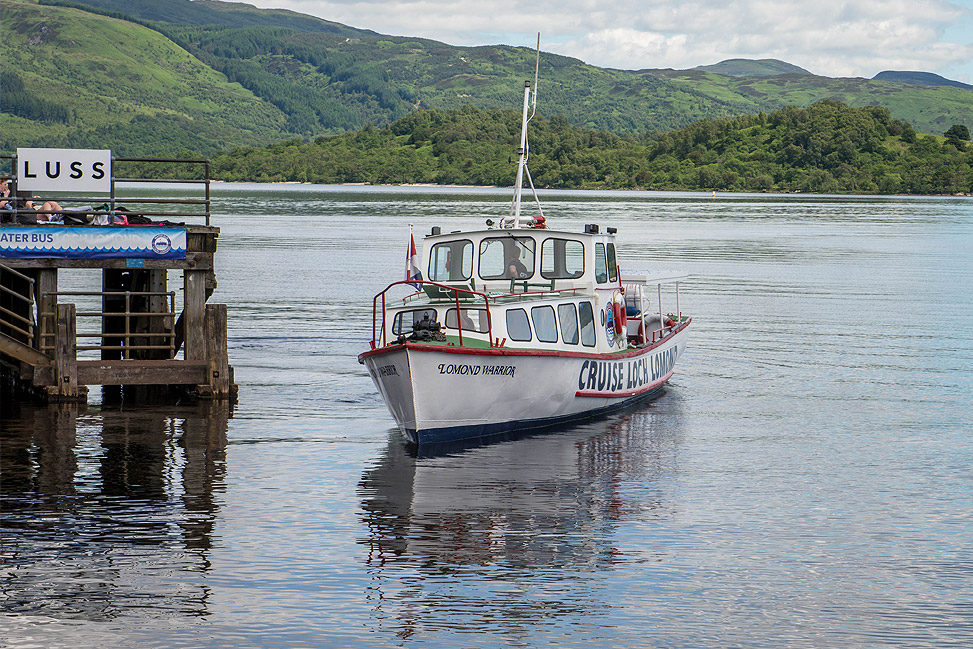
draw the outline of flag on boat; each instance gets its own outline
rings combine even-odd
[[[406,281],[414,282],[422,280],[422,275],[419,266],[419,262],[411,226],[410,227],[410,239],[407,251],[406,264]],[[418,291],[421,286],[417,283],[414,283],[413,285]]]

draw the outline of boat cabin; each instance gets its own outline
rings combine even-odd
[[[475,347],[492,347],[600,353],[612,353],[655,342],[671,332],[679,318],[651,311],[647,276],[622,275],[617,262],[614,227],[602,232],[597,224],[588,224],[582,232],[555,231],[544,228],[494,228],[477,231],[456,231],[445,235],[436,227],[425,237],[421,264],[422,280],[411,284],[420,290],[391,305],[383,293],[376,297],[376,316],[381,298],[381,327],[374,329],[374,345],[408,341]]]
[[[425,239],[422,269],[426,280],[491,293],[526,293],[534,289],[556,290],[610,288],[619,284],[613,228],[601,235],[597,225],[587,225],[583,234],[541,229],[492,229],[483,231],[440,234],[437,227]],[[437,287],[431,286],[425,288],[430,297],[437,297]]]

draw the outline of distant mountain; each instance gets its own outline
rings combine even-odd
[[[209,155],[239,146],[257,146],[288,140],[309,140],[391,122],[424,109],[519,107],[524,80],[534,75],[534,50],[504,46],[459,47],[419,38],[382,35],[289,11],[260,9],[244,3],[205,0],[0,0],[3,28],[0,49],[0,152],[6,153],[19,146],[110,148],[119,156]],[[573,58],[541,52],[540,109],[545,116],[561,115],[571,124],[625,135],[680,128],[704,119],[730,118],[833,99],[854,106],[880,105],[922,133],[942,133],[952,125],[968,123],[973,112],[973,93],[957,87],[936,87],[822,77],[781,61],[729,61],[693,70],[625,70],[598,68]]]
[[[728,59],[712,65],[698,66],[692,69],[735,77],[760,77],[790,74],[811,75],[812,73],[798,66],[782,61],[774,59],[761,59],[757,60],[736,58],[738,59]]]
[[[888,108],[894,118],[909,122],[919,133],[940,134],[954,124],[969,124],[973,115],[973,94],[961,88],[946,86],[934,87],[905,84],[897,84],[861,78],[833,78],[809,74],[785,74],[773,76],[749,77],[726,76],[694,69],[686,70],[644,70],[639,73],[660,77],[683,89],[706,97],[723,98],[734,107],[747,100],[753,108],[749,112],[766,112],[790,106],[806,107],[825,99],[837,100],[854,107],[877,106]]]
[[[939,87],[945,86],[973,90],[973,85],[968,84],[948,79],[933,73],[917,71],[883,71],[874,76],[873,80],[924,86]]]

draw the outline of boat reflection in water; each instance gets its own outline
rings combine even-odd
[[[536,624],[584,624],[587,617],[605,614],[606,603],[595,575],[626,562],[658,561],[657,551],[618,537],[619,523],[663,521],[671,517],[673,505],[665,496],[646,493],[649,489],[664,494],[675,470],[682,433],[674,429],[679,396],[671,392],[661,401],[636,412],[501,443],[461,449],[433,457],[410,455],[397,433],[392,436],[386,451],[360,482],[368,566],[372,575],[373,613],[383,628],[403,638],[431,626],[495,631],[508,639]]]
[[[218,502],[214,494],[223,488],[228,417],[228,405],[214,403],[188,407],[140,407],[132,412],[74,404],[42,407],[21,406],[16,413],[4,413],[0,463],[3,519],[2,576],[4,607],[6,613],[101,622],[147,610],[153,618],[206,614],[208,593],[200,576],[207,571]]]

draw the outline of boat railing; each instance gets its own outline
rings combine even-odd
[[[546,296],[552,296],[559,297],[565,295],[575,295],[582,289],[579,287],[572,287],[574,288],[531,290],[523,292],[495,293],[490,293],[491,297],[495,298],[515,298],[519,299],[534,298]]]
[[[464,307],[469,308],[470,300],[482,299],[487,316],[487,335],[490,346],[495,345],[492,333],[492,316],[490,308],[490,296],[483,292],[427,280],[400,280],[389,285],[373,298],[372,331],[371,349],[377,348],[380,339],[383,347],[388,344],[387,292],[398,286],[407,285],[418,287],[434,286],[446,294],[452,293],[452,297],[457,311],[457,326],[459,346],[463,346],[463,327],[460,309]],[[410,300],[423,292],[419,291],[415,294],[406,296],[405,300]],[[379,304],[381,313],[381,327],[378,326]]]
[[[658,317],[653,315],[649,320],[651,322],[661,323],[660,327],[651,331],[651,343],[653,344],[680,330],[691,321],[691,318],[680,313],[677,315],[667,313],[665,321],[661,322]]]
[[[634,288],[640,291],[652,285],[656,285],[658,311],[650,315],[646,313],[641,315],[646,326],[645,337],[647,343],[654,343],[683,328],[692,319],[683,316],[680,306],[680,283],[688,279],[688,275],[679,272],[669,271],[650,273],[624,273],[619,272],[619,287],[624,291]],[[667,313],[663,307],[663,284],[674,284],[675,315],[671,312]],[[649,323],[655,323],[656,328],[648,330]]]

